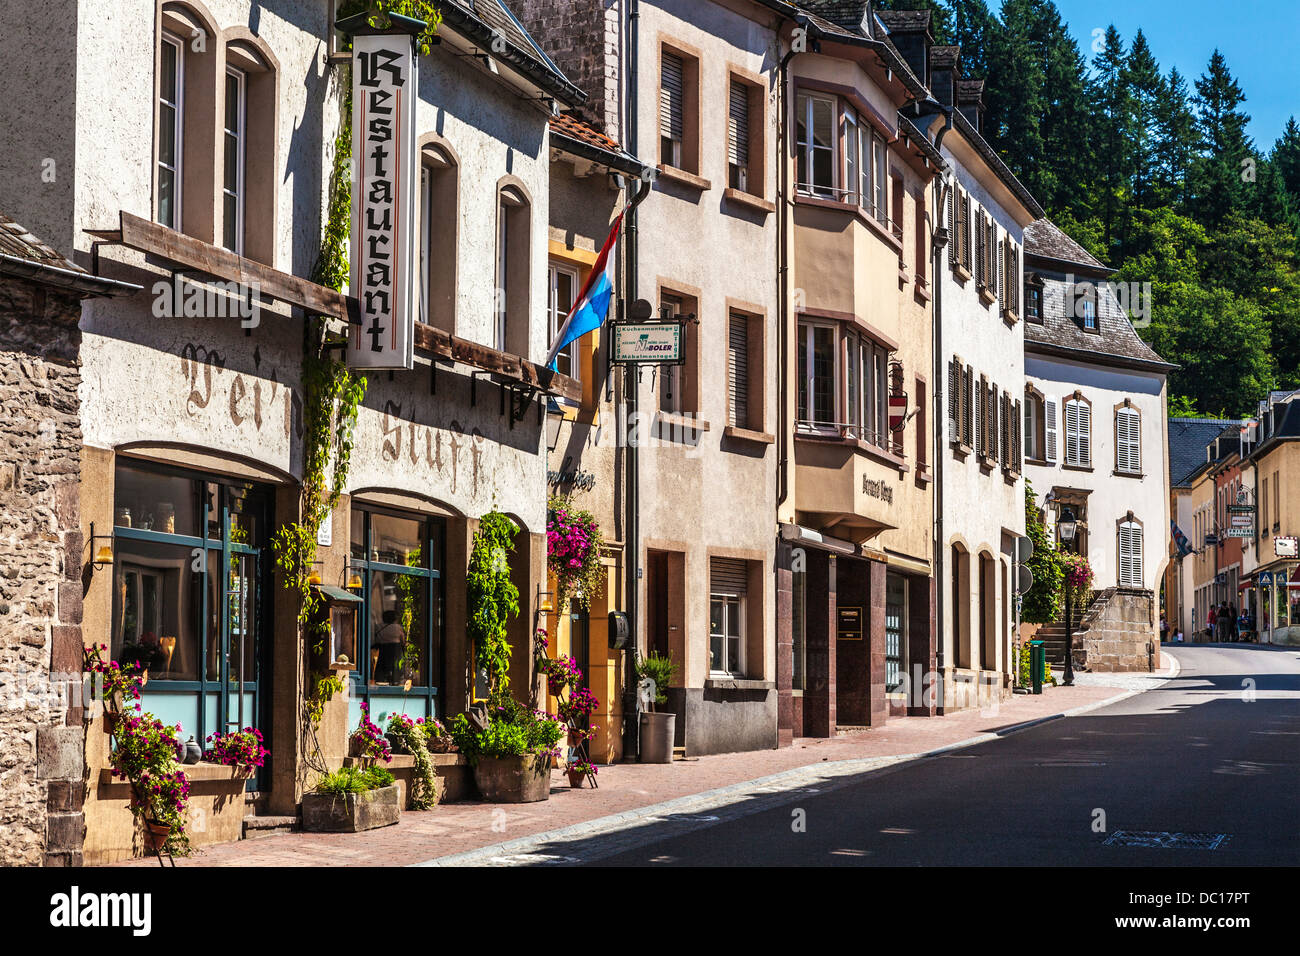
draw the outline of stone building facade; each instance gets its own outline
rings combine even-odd
[[[82,862],[85,718],[81,693],[83,568],[93,543],[83,536],[80,525],[82,424],[78,390],[81,383],[81,301],[84,296],[131,290],[92,278],[7,216],[0,214],[0,865],[78,865]]]

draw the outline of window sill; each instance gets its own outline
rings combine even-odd
[[[1111,474],[1116,477],[1122,477],[1141,480],[1145,477],[1143,473],[1114,470]]]
[[[933,297],[924,279],[918,279],[914,289],[914,295],[916,299],[923,302],[927,302],[931,301]]]
[[[1054,463],[1055,462],[1050,463],[1045,459],[1026,457],[1025,459],[1025,463],[1031,465],[1046,467]]]
[[[1019,323],[1019,317],[1015,312],[1010,310],[1003,310],[1002,315],[1003,322],[1009,327],[1015,328],[1013,327]]]
[[[988,306],[996,302],[996,295],[987,288],[989,287],[981,287],[979,290],[979,298],[982,304]]]
[[[920,465],[914,477],[916,482],[920,486],[925,486],[930,484],[934,478],[926,465]]]
[[[956,441],[950,440],[949,444],[955,455],[960,456],[962,460],[970,456],[973,450],[972,447],[960,441]]]
[[[775,204],[755,195],[729,186],[723,193],[724,199],[763,213],[773,213],[776,209]]]
[[[739,678],[728,675],[712,675],[705,680],[704,687],[711,690],[773,690],[777,688],[775,682],[756,679]]]
[[[723,430],[723,435],[727,438],[769,445],[775,443],[775,436],[769,433],[735,426],[726,426]]]
[[[698,190],[702,192],[711,189],[711,181],[682,169],[670,165],[660,164],[657,168],[659,177],[674,183]]]
[[[678,430],[684,433],[700,433],[710,431],[711,427],[709,422],[688,413],[658,411],[655,416],[654,425],[657,436],[662,437],[662,430],[666,425],[669,429]]]
[[[953,264],[952,269],[953,273],[956,278],[963,283],[967,281],[971,278],[971,273],[963,265],[957,264]]]
[[[1067,464],[1063,463],[1061,467],[1065,470],[1091,473],[1095,469],[1090,465],[1084,466]]]

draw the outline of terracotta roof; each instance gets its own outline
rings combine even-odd
[[[1107,270],[1106,266],[1085,250],[1049,220],[1044,218],[1034,222],[1024,230],[1024,246],[1027,254],[1078,264],[1094,269]]]
[[[553,132],[558,132],[598,148],[614,152],[622,152],[621,148],[617,142],[579,119],[574,114],[561,114],[551,118],[550,123]]]
[[[0,213],[0,253],[43,265],[88,275],[87,271],[69,260],[57,252],[14,220]]]

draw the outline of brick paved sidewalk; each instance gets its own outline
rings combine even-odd
[[[1090,675],[1090,682],[1069,688],[1047,686],[1041,696],[1018,695],[992,712],[974,710],[937,718],[893,718],[882,728],[861,731],[833,739],[797,739],[793,746],[776,750],[706,756],[663,765],[620,764],[600,768],[598,789],[570,790],[562,772],[554,772],[550,800],[537,804],[497,805],[475,802],[447,804],[425,812],[403,812],[400,824],[359,834],[294,833],[238,841],[211,847],[187,859],[177,859],[177,866],[392,866],[416,864],[478,850],[712,791],[824,762],[869,760],[919,754],[1083,707],[1089,708],[1135,692],[1124,675]],[[151,857],[118,865],[158,865]]]

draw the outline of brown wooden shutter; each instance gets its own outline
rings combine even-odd
[[[955,220],[956,202],[955,198],[956,190],[955,184],[947,190],[946,223],[948,227],[949,237],[947,253],[950,266],[955,265],[957,260],[958,233]]]
[[[748,571],[745,560],[714,557],[710,559],[710,593],[740,597],[744,597],[747,591]]]
[[[974,429],[973,412],[973,400],[974,376],[972,367],[967,365],[964,372],[963,388],[962,435],[962,443],[969,448],[973,446],[973,433]]]
[[[948,369],[948,393],[947,398],[948,420],[948,431],[949,441],[956,442],[960,440],[961,434],[961,394],[962,372],[955,356],[950,361]]]

